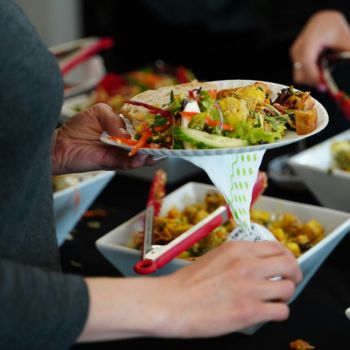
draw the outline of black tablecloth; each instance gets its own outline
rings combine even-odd
[[[278,350],[289,349],[289,342],[298,338],[302,338],[315,346],[316,350],[345,349],[350,349],[350,321],[345,316],[344,311],[350,304],[350,237],[346,236],[333,252],[326,260],[299,296],[291,305],[291,313],[289,319],[283,322],[271,322],[266,324],[253,335],[246,335],[235,333],[220,337],[205,339],[180,340],[174,339],[138,339],[74,345],[73,349],[120,349],[128,347],[154,349],[240,349],[261,349]],[[95,240],[145,208],[149,185],[149,181],[134,178],[119,172],[92,205],[91,208],[101,208],[107,210],[108,216],[99,218],[82,218],[72,233],[71,239],[67,239],[60,249],[63,271],[78,274],[86,276],[120,276],[119,272],[98,252],[95,246]],[[306,190],[293,192],[279,187],[270,182],[265,194],[271,196],[313,204],[318,204],[317,200]],[[169,192],[188,181],[211,183],[205,173],[201,172],[195,176],[167,186]],[[262,166],[263,171],[267,163],[267,158]]]

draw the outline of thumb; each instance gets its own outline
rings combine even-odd
[[[115,136],[126,137],[130,138],[130,134],[127,132],[124,120],[114,112],[110,106],[106,104],[98,104],[96,111],[97,113],[95,114],[100,125],[102,130],[107,132],[109,134]]]

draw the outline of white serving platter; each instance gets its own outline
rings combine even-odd
[[[298,262],[303,272],[303,280],[298,286],[291,301],[295,300],[324,261],[342,239],[350,230],[350,214],[343,212],[311,205],[288,201],[270,197],[263,196],[258,199],[254,207],[276,213],[287,212],[294,214],[303,221],[307,221],[311,219],[316,219],[324,226],[326,233],[326,237],[298,258]],[[135,249],[129,248],[132,238],[133,233],[143,229],[144,212],[141,212],[102,237],[96,241],[97,248],[108,261],[112,264],[125,276],[134,277],[139,275],[134,272],[133,268],[135,264],[141,257],[141,252]],[[189,182],[166,196],[163,202],[161,214],[167,212],[172,206],[176,205],[178,209],[182,209],[187,205],[202,201],[206,193],[210,190],[215,190],[215,186],[193,182]],[[174,259],[151,276],[155,276],[166,275],[186,266],[192,262],[179,259]],[[257,325],[247,329],[240,331],[246,334],[252,334],[262,325]]]
[[[83,179],[75,185],[68,187],[53,194],[55,220],[57,241],[61,246],[69,234],[87,209],[113,177],[116,173],[113,171],[98,171],[96,172],[90,172],[78,175]]]
[[[350,140],[350,131],[345,131],[303,151],[295,155],[289,159],[289,163],[316,198],[323,206],[339,210],[350,212],[350,172],[339,170],[330,170],[332,166],[332,161],[331,146],[334,141],[345,140]]]

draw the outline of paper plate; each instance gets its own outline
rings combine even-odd
[[[283,138],[273,143],[270,143],[258,145],[254,145],[232,148],[204,149],[178,149],[174,150],[165,148],[156,149],[142,148],[137,153],[147,154],[155,156],[178,157],[200,156],[217,155],[250,152],[275,148],[287,145],[302,140],[315,134],[323,130],[328,123],[328,114],[325,108],[317,100],[313,99],[315,102],[315,106],[318,116],[318,123],[316,129],[311,133],[304,135],[298,135],[296,132],[288,130]],[[253,84],[258,80],[224,80],[222,81],[215,81],[219,90],[230,88],[240,87]],[[115,146],[127,150],[131,150],[132,147],[121,144],[108,138],[108,133],[103,133],[100,138],[101,141],[107,144]],[[261,81],[268,85],[272,92],[272,99],[274,99],[283,88],[288,88],[288,86],[280,84]]]

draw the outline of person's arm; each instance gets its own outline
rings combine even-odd
[[[87,318],[89,300],[87,287],[82,277],[62,273],[39,268],[2,258],[0,260],[0,302],[1,306],[0,319],[0,349],[68,349],[76,340]]]
[[[276,321],[285,320],[289,314],[288,300],[292,297],[296,285],[301,279],[301,272],[294,257],[281,244],[274,242],[228,242],[206,254],[190,265],[164,277],[112,278],[87,278],[90,303],[88,319],[78,341],[104,340],[137,337],[172,337],[185,338],[219,336],[264,321],[272,320]],[[282,279],[272,280],[274,276],[282,276]]]
[[[319,56],[324,49],[346,50],[350,50],[350,26],[345,17],[341,12],[334,10],[322,10],[312,15],[307,22],[300,33],[295,40],[290,49],[290,56],[294,64],[293,77],[296,83],[304,84],[321,88],[322,89],[317,63]]]
[[[128,152],[102,143],[99,139],[102,132],[106,131],[110,134],[116,136],[130,137],[125,128],[124,122],[112,109],[109,105],[103,103],[99,103],[77,114],[60,127],[55,130],[52,139],[52,168],[53,174],[59,174],[100,170],[131,169],[149,165],[153,165],[157,162],[150,156],[139,154],[132,157],[128,157]]]

